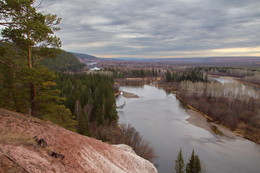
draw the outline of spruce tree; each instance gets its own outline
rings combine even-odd
[[[198,155],[195,155],[194,150],[193,150],[190,158],[189,161],[186,166],[186,173],[201,173],[202,171],[201,169],[200,160]]]
[[[176,173],[184,173],[185,164],[183,158],[182,154],[182,150],[181,148],[178,154],[177,160],[175,160],[175,167]]]

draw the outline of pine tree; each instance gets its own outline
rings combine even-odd
[[[176,161],[175,159],[175,167],[176,173],[184,173],[184,169],[185,165],[182,154],[182,149],[180,149],[177,159]]]
[[[27,65],[29,69],[36,69],[36,63],[47,56],[51,52],[56,49],[49,49],[50,47],[57,48],[61,47],[61,42],[59,38],[54,35],[54,31],[58,31],[60,29],[55,25],[58,25],[61,19],[54,15],[48,14],[44,14],[37,12],[37,8],[33,6],[35,0],[2,0],[0,3],[0,18],[8,22],[0,23],[0,24],[6,26],[1,33],[3,38],[7,39],[12,42],[18,46],[27,53],[26,57],[27,61]],[[36,100],[37,88],[33,80],[29,83],[30,93],[30,109],[29,113],[34,116],[37,115],[36,111],[37,109],[36,104]],[[29,78],[32,76],[28,76]]]

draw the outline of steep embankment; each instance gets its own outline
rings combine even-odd
[[[50,122],[46,122],[38,119],[29,117],[25,115],[1,109],[0,110],[0,172],[14,172],[17,170],[20,172],[61,172],[66,173],[91,172],[131,172],[150,173],[157,172],[156,168],[149,162],[133,153],[129,148],[123,146],[117,147],[111,145],[67,130]],[[33,138],[35,136],[48,142],[46,147],[40,147]]]

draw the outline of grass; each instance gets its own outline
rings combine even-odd
[[[27,136],[23,134],[19,133],[16,132],[16,133],[5,130],[4,130],[0,132],[0,144],[17,144],[30,145],[34,145],[35,143],[34,139],[30,136]]]

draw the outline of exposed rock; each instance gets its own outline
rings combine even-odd
[[[130,172],[137,173],[156,173],[157,171],[155,167],[148,161],[138,156],[128,147],[123,145],[119,146],[115,146],[72,132],[52,123],[33,118],[28,119],[28,116],[2,109],[0,109],[0,153],[11,158],[15,163],[26,171],[31,172],[44,172],[48,173],[55,172],[71,173],[86,172],[97,173],[104,172],[119,173],[123,172],[130,173]],[[44,148],[40,147],[33,138],[35,135],[43,139],[49,144]],[[65,158],[56,158],[49,155],[49,153],[54,151]]]

